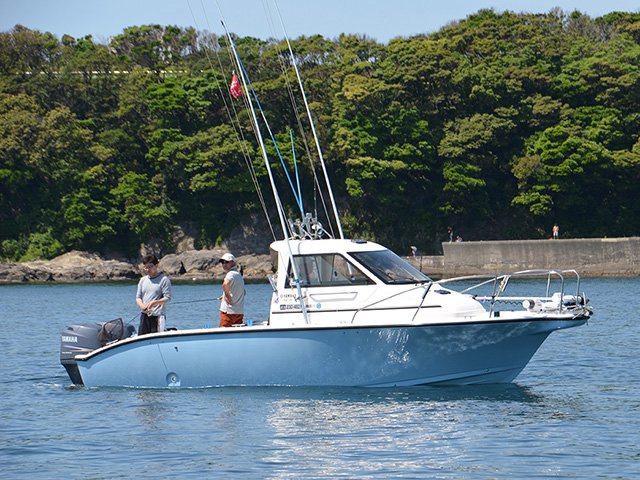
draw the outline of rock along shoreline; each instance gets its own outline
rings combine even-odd
[[[142,276],[140,265],[119,260],[105,259],[95,253],[72,251],[50,260],[19,263],[0,263],[0,284],[45,283],[51,282],[60,283],[111,282],[120,281],[136,281]],[[174,281],[221,281],[223,277],[223,269],[216,263],[225,250],[191,250],[176,254],[168,254],[160,259],[160,269]],[[250,281],[266,281],[268,275],[273,274],[269,255],[257,255],[251,254],[236,257],[246,279]]]

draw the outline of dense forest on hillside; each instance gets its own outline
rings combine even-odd
[[[406,255],[411,244],[430,254],[445,237],[449,225],[466,240],[549,238],[552,224],[559,223],[562,237],[632,236],[640,234],[640,13],[614,13],[594,19],[577,12],[552,11],[543,15],[504,13],[484,10],[431,34],[395,39],[384,45],[359,35],[299,37],[292,42],[325,156],[346,235],[379,241]],[[224,36],[171,26],[149,25],[128,28],[104,45],[90,38],[57,37],[21,26],[0,34],[0,259],[17,260],[48,258],[72,249],[135,255],[142,242],[169,251],[176,226],[193,233],[198,247],[213,246],[237,227],[263,214],[245,158],[253,163],[269,209],[273,212],[266,174],[242,99],[228,96],[232,69]],[[244,37],[234,40],[291,173],[295,169],[289,131],[293,131],[302,188],[310,193],[315,181],[305,151],[314,159],[314,147],[306,144],[291,108],[287,84],[299,95],[285,42]],[[273,144],[268,144],[272,165],[279,182],[287,183]],[[323,216],[324,208],[311,192],[306,200]],[[266,228],[265,243],[272,237]]]

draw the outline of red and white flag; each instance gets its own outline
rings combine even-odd
[[[230,87],[230,92],[232,96],[236,99],[243,94],[243,91],[240,85],[237,77],[235,73],[233,73],[233,74]]]

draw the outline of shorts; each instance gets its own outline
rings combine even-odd
[[[241,324],[243,323],[244,314],[230,314],[220,311],[220,322],[219,327],[230,327],[234,325]]]

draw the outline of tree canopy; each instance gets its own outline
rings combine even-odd
[[[576,11],[568,13],[555,9],[544,15],[481,10],[432,34],[395,39],[384,45],[362,35],[300,37],[292,41],[347,236],[377,240],[405,254],[413,244],[426,254],[435,252],[450,226],[466,240],[549,238],[553,223],[561,225],[564,237],[630,236],[640,234],[640,110],[640,14],[618,12],[594,19]],[[175,26],[145,25],[128,28],[104,45],[91,38],[57,37],[18,25],[0,37],[0,258],[14,260],[48,258],[73,248],[133,256],[144,242],[170,252],[175,227],[190,225],[199,246],[211,246],[230,234],[233,227],[263,211],[254,186],[268,189],[266,173],[242,98],[235,100],[227,92],[232,69],[226,38]],[[299,97],[292,109],[290,97],[300,94],[283,41],[233,37],[278,147],[266,139],[272,167],[286,200],[294,198],[287,185],[296,169],[311,208],[324,215],[315,151]],[[293,201],[290,214],[299,216]]]

